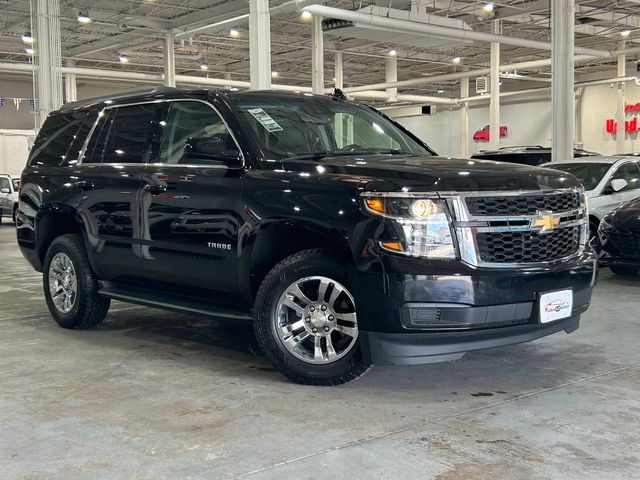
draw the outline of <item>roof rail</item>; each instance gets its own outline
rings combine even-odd
[[[78,101],[65,103],[60,109],[61,112],[72,110],[76,108],[102,102],[108,100],[120,100],[142,96],[174,92],[178,90],[177,88],[161,86],[158,87],[136,90],[103,96],[80,100]]]

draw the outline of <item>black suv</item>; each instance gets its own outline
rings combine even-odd
[[[563,172],[509,164],[441,158],[405,129],[371,108],[345,101],[343,97],[263,92],[231,93],[162,89],[68,104],[49,116],[38,135],[23,174],[17,221],[18,242],[25,257],[43,276],[46,301],[53,318],[66,329],[95,327],[105,318],[111,299],[236,320],[253,320],[257,339],[264,353],[280,372],[301,383],[328,385],[349,381],[364,373],[372,363],[414,364],[461,358],[466,351],[527,341],[563,330],[569,333],[578,327],[580,314],[587,309],[596,277],[596,259],[587,244],[588,219],[584,192],[575,178]]]

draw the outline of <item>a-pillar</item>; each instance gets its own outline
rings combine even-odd
[[[175,74],[175,60],[174,39],[174,35],[168,32],[165,34],[164,55],[164,85],[168,87],[176,87]]]
[[[250,0],[249,29],[250,73],[250,88],[253,90],[271,90],[271,54],[270,31],[270,25],[269,0]]]
[[[37,0],[35,11],[35,57],[36,71],[35,80],[37,96],[36,103],[37,114],[36,119],[36,128],[40,127],[50,112],[59,108],[63,102],[62,64],[61,47],[60,12],[60,0]]]
[[[313,93],[320,94],[324,93],[324,47],[322,27],[322,17],[320,16],[314,15],[312,23],[311,37],[312,51],[312,89]]]
[[[617,87],[617,106],[616,119],[617,123],[616,142],[616,153],[620,154],[626,152],[625,143],[625,139],[626,135],[625,130],[625,82],[618,82]],[[626,76],[626,55],[622,54],[617,57],[617,77],[622,78]],[[621,41],[619,48],[622,50],[625,48],[625,41]]]
[[[575,102],[574,93],[574,27],[575,7],[574,0],[552,0],[551,5],[552,57],[552,161],[564,161],[571,160],[573,156]]]
[[[66,73],[64,77],[64,87],[65,93],[64,98],[65,102],[73,102],[77,101],[77,90],[76,75],[72,73]],[[65,63],[65,67],[74,67],[75,63],[72,59],[68,59]]]
[[[493,149],[499,148],[500,142],[500,78],[499,74],[500,56],[500,44],[496,42],[492,42],[490,48],[490,105],[489,110],[490,122],[489,120],[490,132],[489,147]],[[496,34],[500,34],[501,25],[499,20],[492,20],[492,31]]]

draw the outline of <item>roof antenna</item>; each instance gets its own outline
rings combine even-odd
[[[343,92],[340,88],[334,88],[334,92],[330,95],[333,97],[340,100],[347,100],[347,98]]]

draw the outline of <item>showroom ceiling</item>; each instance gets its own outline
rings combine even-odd
[[[174,28],[182,31],[248,13],[248,2],[244,0],[114,0],[109,2],[93,0],[61,1],[62,50],[65,60],[73,60],[77,66],[160,73],[163,64],[162,53],[163,31]],[[452,72],[464,68],[487,67],[489,60],[489,44],[444,42],[440,45],[431,43],[421,46],[400,33],[381,32],[373,42],[370,34],[348,35],[348,31],[325,36],[326,84],[331,85],[333,53],[336,49],[343,50],[345,87],[384,82],[385,60],[391,50],[397,51],[399,80]],[[502,18],[502,35],[550,42],[550,23],[549,0],[508,0],[494,3],[494,12],[487,13],[486,2],[457,0],[413,0],[428,13],[445,17],[478,31],[490,32],[493,18]],[[221,77],[228,75],[235,80],[249,80],[248,26],[240,19],[237,25],[227,25],[185,37],[176,44],[177,73],[183,74]],[[629,45],[640,44],[640,0],[602,1],[583,1],[576,5],[576,45],[604,50],[616,50],[623,39]],[[310,24],[296,12],[271,17],[273,64],[278,83],[305,85],[311,82]],[[29,62],[21,36],[30,30],[30,8],[28,0],[0,0],[0,62]],[[550,52],[527,48],[503,45],[501,49],[501,63],[509,63],[547,58]],[[346,1],[317,2],[340,8],[358,9],[373,5],[409,11],[412,2],[405,0],[380,0],[376,2]],[[577,65],[577,79],[597,72],[602,79],[615,76],[614,59],[600,59]],[[523,72],[533,80],[505,79],[505,89],[518,89],[536,86],[550,78],[548,68],[534,72]],[[420,86],[406,92],[430,94],[444,89],[443,95],[457,96],[456,82]],[[80,12],[91,17],[92,23],[82,24],[77,18]],[[118,58],[125,55],[129,62],[123,65]],[[270,1],[271,6],[282,4],[284,0]],[[462,57],[460,65],[452,62],[455,57]],[[237,35],[230,35],[230,28],[237,29]]]

